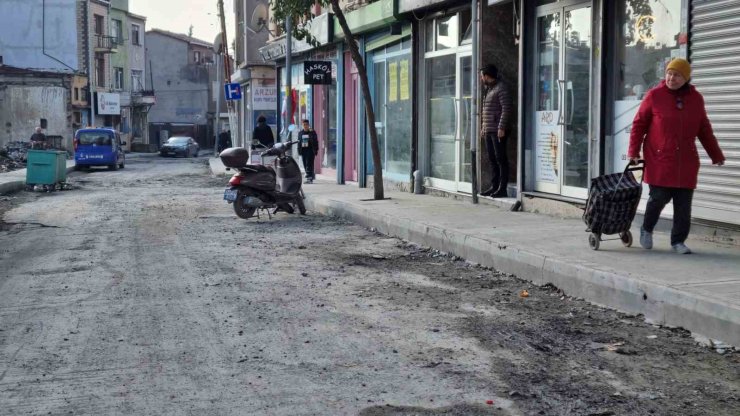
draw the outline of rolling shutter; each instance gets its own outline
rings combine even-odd
[[[701,166],[698,185],[694,198],[694,217],[719,222],[740,225],[740,0],[693,0],[691,6],[690,51],[692,66],[692,82],[704,97],[706,108],[716,136],[726,158],[726,165],[721,167],[712,166],[710,159],[700,145]]]

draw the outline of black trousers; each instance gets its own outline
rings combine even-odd
[[[690,230],[691,220],[691,208],[694,189],[661,187],[650,185],[650,191],[642,228],[646,231],[652,233],[663,209],[667,203],[673,200],[673,224],[671,234],[671,245],[685,242]]]
[[[509,137],[505,136],[499,139],[496,133],[492,134],[488,133],[485,137],[485,142],[488,154],[491,170],[491,184],[494,192],[505,191],[508,185],[509,168],[506,144]]]
[[[301,150],[301,157],[306,175],[306,179],[307,178],[315,179],[314,169],[314,165],[315,155],[313,151],[309,149],[305,150]]]

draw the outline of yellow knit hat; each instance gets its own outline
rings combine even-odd
[[[690,63],[686,60],[681,58],[676,58],[671,61],[666,68],[666,72],[670,69],[674,70],[678,72],[688,81],[691,75],[691,67]]]

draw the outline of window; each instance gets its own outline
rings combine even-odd
[[[144,89],[143,82],[143,71],[139,70],[131,70],[131,91],[136,92],[140,91]]]
[[[124,88],[124,72],[123,68],[118,67],[114,67],[114,88],[118,90],[123,90]]]
[[[115,43],[119,45],[123,44],[123,39],[122,24],[121,20],[111,19],[111,35],[113,38]]]
[[[104,17],[100,15],[95,14],[94,17],[94,31],[96,35],[103,35],[104,33]]]
[[[132,24],[131,29],[131,44],[136,45],[141,45],[140,40],[140,26],[136,24]]]
[[[103,57],[99,57],[95,59],[95,70],[97,83],[95,84],[99,87],[106,87],[105,78],[105,61]]]
[[[194,54],[194,62],[196,63],[200,63],[201,56],[201,52],[197,51],[195,51]]]

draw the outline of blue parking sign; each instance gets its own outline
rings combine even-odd
[[[236,83],[229,83],[224,85],[225,95],[226,100],[240,100],[242,97],[240,84]]]

